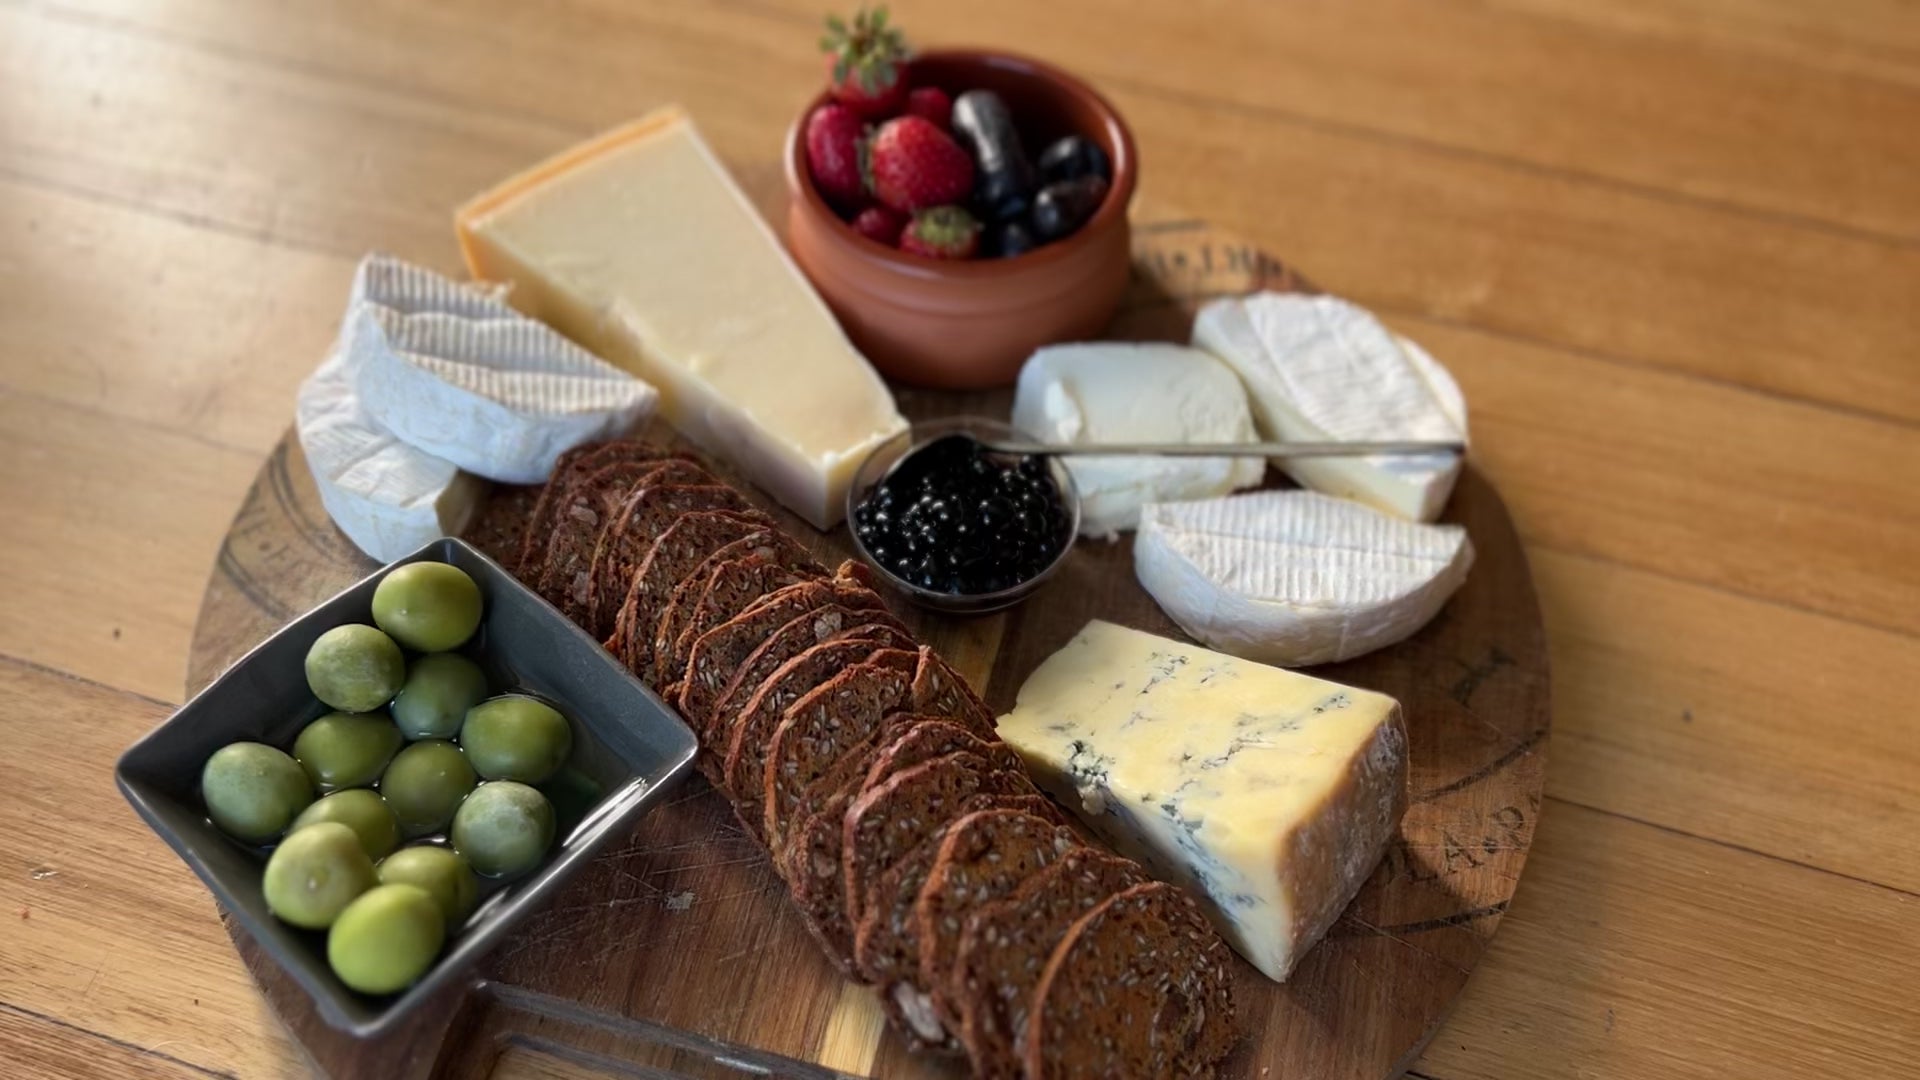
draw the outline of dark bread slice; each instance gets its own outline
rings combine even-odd
[[[799,828],[788,830],[788,840],[775,858],[776,869],[788,883],[792,901],[799,910],[807,927],[834,965],[847,975],[853,975],[854,927],[846,915],[840,859],[842,818],[854,795],[852,790],[845,787],[822,802],[811,817]]]
[[[1022,882],[1075,848],[1085,846],[1072,829],[1052,819],[1009,810],[993,810],[968,815],[946,831],[933,864],[913,904],[912,919],[918,950],[918,976],[915,983],[930,1000],[920,1003],[931,1007],[945,1028],[958,1034],[961,1016],[946,992],[966,917],[979,906],[1010,896]]]
[[[969,701],[942,685],[944,677],[927,678],[928,667],[946,668],[928,647],[919,648],[914,677],[906,702],[893,702],[874,697],[862,698],[861,708],[850,708],[837,701],[823,708],[831,683],[818,688],[813,694],[823,696],[822,702],[802,701],[789,710],[769,741],[765,801],[765,834],[772,850],[780,850],[784,825],[802,821],[807,793],[846,753],[878,736],[894,714],[909,709],[911,714],[940,716],[972,729],[986,740],[994,737],[989,719],[972,709]],[[922,698],[922,690],[938,691]]]
[[[650,667],[654,631],[674,589],[715,551],[740,538],[763,531],[767,526],[753,517],[727,512],[693,512],[679,519],[659,534],[630,579],[607,647],[634,673],[645,679]]]
[[[843,816],[860,789],[850,784],[828,798],[801,829],[790,829],[785,851],[777,865],[808,928],[835,965],[849,975],[858,974],[854,965],[856,926],[847,915],[840,862]],[[975,794],[960,804],[960,810],[1009,803],[1029,812],[1044,810],[1045,797]]]
[[[859,976],[877,986],[884,1007],[897,1025],[919,1048],[951,1052],[961,1049],[957,1038],[936,1013],[927,989],[918,984],[919,937],[913,914],[916,900],[937,862],[945,837],[960,821],[987,810],[1010,810],[1058,825],[1060,812],[1040,794],[1003,794],[984,790],[958,803],[952,817],[937,824],[922,841],[880,876],[868,893],[866,912],[855,928],[855,968]]]
[[[910,687],[910,674],[915,658],[914,653],[887,647],[873,640],[845,638],[813,646],[785,663],[758,687],[734,723],[722,774],[721,789],[733,802],[737,816],[750,835],[764,842],[762,806],[767,741],[788,707],[824,682],[849,668],[874,658],[873,673],[884,685],[866,692],[886,692],[894,682]]]
[[[958,817],[956,806],[974,794],[1039,794],[1024,772],[1000,769],[987,756],[955,751],[907,768],[860,792],[846,812],[843,823],[842,864],[849,919],[858,926],[864,919],[868,897],[878,878],[938,829]]]
[[[783,840],[774,850],[776,868],[792,887],[803,908],[814,894],[828,893],[844,907],[844,877],[840,865],[843,816],[856,796],[898,772],[949,753],[967,751],[980,755],[998,767],[1017,770],[1023,767],[1017,753],[1003,743],[983,741],[973,732],[944,718],[907,714],[889,718],[889,724],[869,742],[847,753],[834,769],[812,785],[798,820],[785,823]]]
[[[543,485],[518,485],[494,483],[484,506],[462,534],[464,539],[511,573],[518,570],[518,557],[527,525],[544,489]]]
[[[912,713],[901,713],[888,716],[886,724],[869,738],[853,746],[826,773],[809,785],[797,815],[783,824],[784,831],[790,836],[811,823],[827,801],[840,794],[848,797],[841,806],[866,787],[895,772],[945,754],[966,750],[986,756],[994,755],[1009,768],[1022,768],[1017,754],[1004,744],[984,740],[969,730],[943,717]],[[783,866],[791,847],[783,842],[774,847],[776,867]]]
[[[618,534],[621,517],[630,500],[642,492],[697,489],[694,494],[681,500],[681,509],[696,509],[710,502],[720,509],[745,508],[745,502],[732,489],[710,483],[711,478],[698,464],[682,459],[667,459],[637,479],[628,481],[618,465],[596,474],[589,484],[611,482],[600,495],[605,521],[594,534],[592,545],[572,566],[569,576],[558,583],[566,600],[563,608],[575,621],[599,639],[607,636],[593,621],[596,562]],[[574,500],[580,499],[585,493],[585,487],[576,489]]]
[[[805,717],[805,723],[826,728],[837,725],[840,717],[872,717],[895,711],[910,698],[911,676],[918,659],[914,651],[890,648],[876,650],[859,663],[830,674],[786,706],[765,730],[769,733],[743,756],[743,768],[735,778],[744,783],[757,783],[758,791],[734,788],[736,814],[760,813],[760,828],[754,832],[772,852],[778,849],[773,838],[786,822],[768,823],[765,802],[768,786],[766,775],[777,764],[771,754],[778,746],[777,733],[794,725],[796,716]]]
[[[668,456],[662,448],[634,440],[613,440],[579,446],[560,455],[529,516],[521,547],[511,567],[522,581],[537,582],[544,565],[547,545],[556,516],[574,487],[601,468],[620,462],[658,461]]]
[[[1024,768],[1022,760],[1011,747],[991,736],[982,736],[978,730],[948,718],[921,714],[919,722],[887,731],[888,738],[878,748],[861,784],[861,790],[873,788],[898,772],[949,753],[964,751],[984,757],[992,767],[1017,772]]]
[[[715,550],[674,588],[653,629],[651,659],[646,680],[663,692],[678,679],[684,668],[684,656],[675,655],[682,631],[689,626],[719,571],[728,563],[755,555],[765,562],[792,568],[806,568],[812,572],[794,577],[825,577],[825,572],[811,556],[794,541],[776,529],[766,529],[737,539]],[[756,599],[768,589],[747,599]]]
[[[600,468],[576,483],[556,501],[537,591],[578,624],[581,618],[580,606],[574,599],[576,588],[582,581],[600,534],[610,523],[621,499],[635,486],[649,482],[649,478],[673,471],[686,462],[653,460],[622,460]]]
[[[673,523],[694,512],[725,512],[771,527],[773,520],[753,507],[739,492],[704,475],[694,478],[655,479],[629,493],[617,511],[610,527],[602,533],[591,561],[588,577],[590,591],[584,601],[592,633],[602,638],[611,636],[634,575],[658,539]]]
[[[809,640],[793,622],[783,626],[750,654],[727,685],[714,700],[711,711],[717,725],[734,716],[764,681],[783,663],[819,640]],[[900,647],[910,649],[916,647],[904,627],[891,614],[878,594],[862,583],[862,579],[849,571],[859,568],[858,564],[843,563],[833,578],[825,582],[833,591],[835,604],[845,610],[863,613],[858,622],[887,624],[901,640]],[[727,740],[721,737],[716,742],[723,747]]]
[[[795,628],[788,639],[795,651],[841,635],[845,630],[877,618],[893,620],[876,612],[858,613],[836,601],[839,595],[832,581],[807,580],[770,593],[732,619],[700,636],[689,650],[686,669],[672,703],[706,743],[718,727],[715,705],[753,657],[791,625]],[[903,629],[893,623],[902,641],[911,647]]]
[[[1009,897],[977,906],[964,919],[945,987],[933,984],[936,1004],[944,1000],[958,1015],[957,1032],[978,1080],[1015,1080],[1022,1071],[1017,1037],[1026,1027],[1032,997],[1046,962],[1074,922],[1112,895],[1149,880],[1139,864],[1094,847],[1078,847],[1020,883]]]
[[[1141,1076],[1208,1076],[1238,1038],[1231,993],[1233,979],[1229,950],[1186,893],[1162,881],[1135,885],[1101,902],[1072,925],[1052,953],[1036,986],[1022,1048],[1025,1075],[1033,1080],[1065,1080]]]
[[[693,644],[708,631],[726,623],[773,592],[802,581],[825,578],[826,570],[797,545],[775,532],[771,538],[750,548],[747,555],[717,564],[695,602],[684,610],[683,624],[668,652],[659,652],[660,639],[656,636],[655,666],[666,698],[678,697],[677,683],[684,677]]]
[[[502,564],[524,582],[529,575],[522,571],[531,571],[531,577],[537,580],[540,562],[544,555],[544,545],[536,540],[545,534],[534,526],[549,519],[553,506],[574,479],[599,466],[582,463],[591,456],[625,451],[609,451],[609,447],[645,445],[616,440],[586,443],[569,449],[559,455],[546,480],[539,485],[522,530],[520,544]]]
[[[801,633],[809,637],[828,630],[826,641],[857,640],[871,643],[875,650],[885,649],[912,653],[916,647],[911,637],[893,622],[861,622],[880,613],[855,611],[842,615],[829,614],[826,608],[807,615]],[[709,738],[717,756],[724,759],[726,750],[731,749],[734,727],[749,716],[747,709],[724,709],[715,715]],[[795,642],[792,650],[795,655],[820,642]],[[784,637],[790,627],[784,627],[768,643],[776,643],[778,637]],[[843,627],[837,631],[830,630],[836,623]],[[831,605],[835,611],[845,611],[837,605]],[[776,719],[772,722],[777,726],[780,720]],[[782,652],[789,651],[782,645]]]
[[[916,672],[913,694],[917,710],[955,718],[979,729],[988,738],[995,738],[994,715],[973,691],[962,676],[929,649],[924,656],[922,665]]]

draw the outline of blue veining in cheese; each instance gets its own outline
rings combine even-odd
[[[1285,671],[1096,620],[1037,669],[1022,688],[1013,711],[999,720],[999,734],[1021,754],[1039,782],[1072,807],[1112,846],[1196,893],[1226,938],[1267,976],[1281,981],[1344,908],[1377,863],[1405,810],[1408,743],[1397,702],[1387,696]]]

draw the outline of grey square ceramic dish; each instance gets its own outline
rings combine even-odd
[[[380,1034],[465,971],[552,896],[605,844],[627,835],[638,820],[690,771],[697,745],[692,730],[585,632],[487,557],[457,539],[442,539],[358,582],[272,635],[126,752],[116,766],[116,782],[135,809],[202,879],[218,899],[315,1000],[328,1022],[363,1038]],[[265,856],[219,833],[207,818],[197,788],[202,765],[217,748],[243,738],[288,748],[302,724],[324,712],[304,682],[304,655],[320,633],[345,622],[371,623],[371,598],[378,581],[395,566],[422,560],[449,562],[470,574],[483,592],[486,613],[476,640],[496,690],[522,688],[554,702],[575,726],[575,751],[571,763],[601,795],[573,827],[565,829],[549,861],[536,873],[493,891],[449,942],[426,978],[398,996],[374,999],[351,992],[333,976],[324,957],[324,934],[297,929],[275,919],[266,908],[260,883]]]

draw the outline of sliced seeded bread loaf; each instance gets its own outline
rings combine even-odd
[[[1140,865],[1090,846],[1072,849],[1019,884],[1010,896],[976,906],[964,919],[945,987],[934,986],[937,1001],[945,1001],[958,1015],[957,1034],[971,1062],[976,1080],[1015,1080],[1023,1071],[1018,1036],[1025,1030],[1032,998],[1048,959],[1074,922],[1111,896],[1148,880]]]
[[[949,1031],[959,1032],[960,1012],[947,995],[949,978],[966,918],[980,906],[1007,897],[1031,875],[1053,863],[1070,850],[1085,846],[1073,830],[1054,819],[1005,810],[975,813],[957,821],[944,833],[938,854],[914,902],[912,918],[917,940],[919,968],[916,985],[929,995],[932,1008]]]
[[[1238,1037],[1231,995],[1233,978],[1228,949],[1187,894],[1165,882],[1148,882],[1113,895],[1075,922],[1052,953],[1036,988],[1022,1048],[1025,1075],[1033,1080],[1105,1080],[1113,1077],[1208,1076]]]
[[[1044,796],[981,791],[954,807],[955,816],[938,822],[924,839],[879,876],[867,892],[866,909],[855,930],[855,967],[861,977],[875,985],[888,1012],[919,1048],[957,1053],[961,1044],[935,1011],[929,991],[918,982],[919,933],[913,914],[917,898],[937,861],[947,833],[977,812],[1007,810],[1058,823],[1058,812]]]
[[[905,700],[910,692],[911,673],[917,658],[913,652],[880,647],[878,641],[845,639],[815,646],[786,663],[759,686],[736,720],[725,764],[722,783],[744,827],[763,844],[765,773],[770,737],[788,708],[819,686],[854,666],[862,667],[862,678],[838,684],[845,693],[856,696],[883,696],[890,700]]]
[[[684,648],[691,648],[691,639],[682,643],[683,632],[695,624],[697,616],[710,615],[731,603],[727,618],[773,589],[799,580],[826,577],[826,571],[795,541],[774,529],[747,535],[716,550],[675,587],[655,627],[648,681],[663,692],[677,682],[685,668]],[[733,565],[750,558],[760,560],[751,567]],[[776,576],[781,569],[789,571],[783,580]],[[712,602],[708,595],[717,589]]]
[[[661,536],[675,523],[696,512],[724,512],[771,528],[772,520],[752,507],[737,491],[704,478],[691,482],[663,483],[658,477],[631,491],[622,503],[609,527],[603,531],[593,556],[589,574],[590,591],[584,602],[591,632],[601,639],[611,635],[636,572]]]
[[[634,673],[644,678],[651,669],[654,632],[674,590],[719,549],[739,539],[765,531],[767,526],[755,517],[725,512],[691,512],[671,525],[656,538],[629,578],[607,647]]]

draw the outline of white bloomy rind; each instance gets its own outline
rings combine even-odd
[[[362,261],[339,339],[365,410],[402,440],[480,476],[513,484],[544,481],[561,453],[586,442],[627,434],[650,415],[659,396],[651,386],[590,354],[546,325],[521,314],[485,292],[388,256],[373,255]]]
[[[1194,893],[1226,939],[1265,975],[1282,981],[1351,901],[1377,864],[1403,816],[1407,798],[1408,741],[1398,704],[1387,696],[1273,668],[1096,620],[1040,666],[1020,689],[1014,710],[998,721],[999,735],[1020,754],[1038,783],[1079,814],[1110,845]]]
[[[323,504],[332,519],[358,548],[377,561],[390,563],[441,536],[457,534],[464,527],[486,491],[485,481],[460,471],[454,464],[410,445],[388,432],[361,407],[346,359],[336,351],[302,384],[296,402],[296,431]]]
[[[1335,297],[1265,292],[1213,301],[1202,307],[1195,320],[1192,342],[1226,361],[1244,380],[1258,421],[1268,438],[1294,441],[1467,440],[1465,399],[1445,369],[1411,342],[1397,337],[1364,309]],[[1277,463],[1306,488],[1357,500],[1412,521],[1431,521],[1441,513],[1457,479],[1463,455],[1445,453],[1285,460]]]
[[[1300,666],[1346,660],[1404,639],[1429,622],[1468,575],[1474,551],[1463,527],[1411,523],[1350,501],[1306,491],[1261,491],[1219,499],[1149,505],[1144,509],[1134,551],[1136,576],[1165,612],[1190,635],[1216,649],[1265,663]]]
[[[1035,439],[1066,444],[1137,442],[1164,443],[1247,442],[1257,438],[1243,386],[1230,368],[1206,352],[1171,344],[1098,342],[1050,346],[1039,350],[1025,363],[1017,380],[1012,425]],[[1106,540],[1138,525],[1141,506],[1149,502],[1207,497],[1258,484],[1266,471],[1263,458],[1082,457],[1063,458],[1081,497],[1081,533]]]

